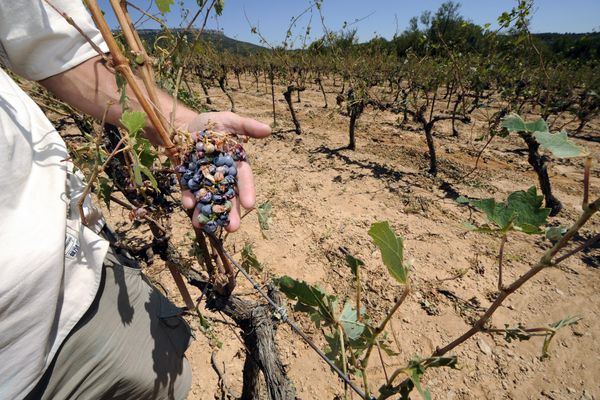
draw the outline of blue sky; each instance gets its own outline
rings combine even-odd
[[[324,0],[322,10],[327,28],[334,31],[340,29],[345,21],[357,29],[359,41],[366,41],[378,35],[389,39],[406,28],[411,17],[420,15],[422,11],[428,10],[435,11],[444,0]],[[250,32],[251,24],[257,26],[263,36],[274,45],[281,44],[292,18],[302,13],[310,4],[309,0],[226,0],[222,16],[210,18],[207,27],[222,29],[227,36],[240,40],[258,44],[260,40],[258,36]],[[536,0],[531,28],[533,32],[583,32],[600,31],[600,0]],[[493,27],[497,18],[503,11],[510,10],[517,2],[510,0],[461,0],[460,14],[479,25],[491,23]],[[312,26],[311,40],[317,39],[323,33],[322,25],[316,9],[312,14],[308,12],[300,18],[294,30],[294,36],[303,34],[308,24]],[[181,24],[181,7],[174,5],[171,12],[165,17],[169,26],[177,26]],[[108,6],[108,0],[99,0],[99,4],[106,14],[110,25],[115,27],[114,18]],[[197,10],[196,0],[177,0],[175,4],[181,4],[193,11]],[[151,4],[150,0],[130,0],[145,9]],[[153,28],[156,24],[146,23],[144,27]],[[301,44],[297,38],[294,46]],[[156,8],[151,8],[152,12],[156,12]]]

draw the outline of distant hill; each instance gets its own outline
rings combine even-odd
[[[221,51],[228,51],[236,54],[245,55],[254,54],[269,49],[250,43],[241,41],[228,37],[221,30],[204,30],[201,35],[201,39],[213,45],[216,50]],[[156,29],[142,29],[138,31],[141,39],[149,43],[153,43],[157,37],[161,35],[164,31]],[[191,42],[198,32],[195,30],[191,30],[187,35]],[[172,29],[172,32],[182,33],[183,29]]]
[[[600,59],[600,32],[591,32],[589,33],[538,33],[533,35],[545,44],[553,53],[567,58],[590,59]]]
[[[532,35],[543,43],[550,52],[559,57],[573,59],[596,59],[600,58],[600,33],[594,32],[581,34],[569,33],[537,33]],[[271,50],[264,47],[250,43],[237,40],[229,37],[219,30],[207,30],[202,33],[201,38],[209,43],[218,51],[227,51],[239,55],[251,55]],[[389,48],[394,40],[390,41],[383,38],[378,38],[371,41],[354,45],[361,49],[365,50],[374,45],[382,49]],[[156,29],[144,29],[138,31],[142,39],[149,43],[153,43],[157,37],[161,35],[164,31]],[[188,37],[191,42],[195,36],[197,31],[193,30],[188,33]],[[182,29],[172,29],[173,32],[182,32]],[[304,51],[302,50],[292,50],[295,51]]]

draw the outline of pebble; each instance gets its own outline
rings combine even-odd
[[[492,354],[492,350],[490,346],[482,339],[479,339],[477,343],[481,351],[485,354],[489,356]]]
[[[582,395],[579,400],[593,400],[593,396],[586,390],[584,390]]]

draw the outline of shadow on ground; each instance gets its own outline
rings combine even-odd
[[[359,167],[360,169],[369,171],[369,174],[354,174],[350,179],[355,179],[370,175],[375,178],[389,183],[402,182],[407,185],[409,183],[405,180],[410,177],[417,177],[421,174],[408,172],[401,172],[375,162],[355,160],[342,152],[349,149],[347,147],[331,148],[325,146],[321,146],[309,152],[312,154],[324,154],[328,160],[335,158],[345,163],[346,165]],[[414,180],[410,184],[415,185]]]

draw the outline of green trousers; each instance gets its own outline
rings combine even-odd
[[[181,400],[186,398],[191,385],[191,371],[184,354],[189,344],[191,336],[189,327],[180,315],[182,311],[167,300],[157,289],[152,286],[131,261],[118,255],[111,249],[106,257],[102,279],[97,297],[91,307],[65,341],[46,373],[27,399],[94,399],[158,399]]]

